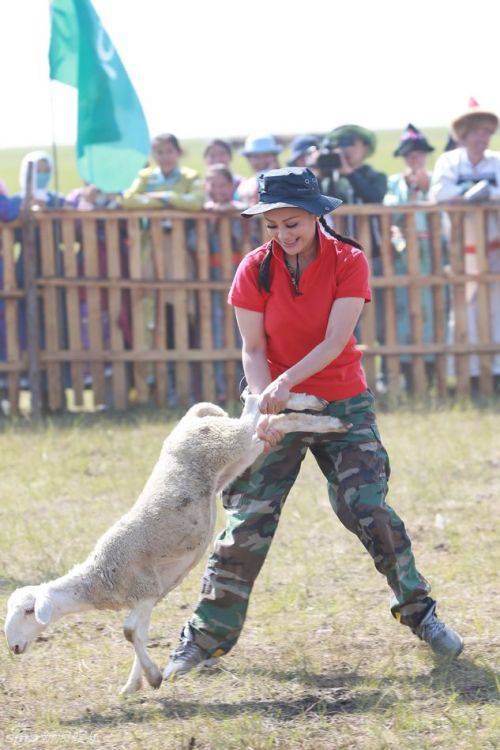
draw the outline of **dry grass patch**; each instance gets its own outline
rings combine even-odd
[[[132,651],[122,636],[120,614],[97,612],[61,620],[19,659],[0,648],[0,747],[63,750],[78,748],[113,748],[245,750],[414,747],[451,750],[497,748],[495,657],[498,602],[494,592],[498,564],[494,533],[494,499],[499,490],[498,413],[470,408],[422,413],[407,411],[381,415],[379,422],[392,461],[391,500],[410,530],[419,567],[432,583],[444,619],[457,626],[466,638],[466,651],[451,667],[437,666],[427,648],[389,617],[387,586],[360,545],[337,521],[329,506],[322,476],[312,460],[307,460],[286,505],[276,539],[254,591],[247,624],[238,646],[218,668],[125,700],[116,697],[130,666]],[[12,588],[59,575],[86,555],[101,532],[132,503],[149,473],[168,428],[163,416],[142,415],[124,420],[107,416],[56,421],[40,431],[9,425],[0,436],[0,603],[2,614]],[[202,565],[154,611],[150,646],[163,665],[183,623],[197,600]]]

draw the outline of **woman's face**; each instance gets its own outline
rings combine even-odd
[[[296,256],[301,253],[308,253],[315,247],[316,237],[316,215],[299,208],[292,207],[290,208],[275,209],[265,212],[264,217],[266,227],[269,237],[277,241],[288,255]]]
[[[225,166],[229,166],[231,159],[231,154],[223,147],[218,144],[213,144],[208,150],[205,156],[205,161],[208,166],[216,164],[224,164]]]
[[[178,165],[180,154],[172,143],[168,141],[161,141],[155,145],[153,149],[153,157],[163,173],[167,174],[174,170]]]
[[[418,150],[413,150],[407,154],[404,158],[407,165],[409,169],[413,172],[420,171],[425,169],[427,155],[426,152]]]

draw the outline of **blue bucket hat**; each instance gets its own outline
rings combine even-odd
[[[290,160],[286,163],[290,166],[294,166],[295,161],[311,148],[318,146],[318,139],[311,135],[297,136],[291,143],[290,147],[291,149]]]
[[[273,136],[269,134],[263,135],[249,135],[245,141],[244,148],[239,152],[244,156],[248,156],[265,153],[278,154],[282,151],[282,148]]]
[[[279,208],[298,207],[318,216],[329,213],[341,205],[342,201],[337,198],[324,195],[320,193],[319,185],[316,177],[310,169],[302,167],[290,167],[272,170],[260,174],[258,178],[258,188],[259,202],[242,212],[241,216],[251,216]]]

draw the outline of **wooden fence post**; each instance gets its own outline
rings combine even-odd
[[[393,347],[397,346],[396,288],[388,285],[384,290],[383,308],[385,320],[385,332],[386,344]],[[381,242],[380,249],[383,275],[392,279],[394,275],[393,249],[391,242],[391,216],[385,213],[381,218]],[[387,355],[387,382],[390,404],[396,405],[400,393],[400,356]]]
[[[4,225],[1,229],[0,244],[0,255],[3,255],[3,283],[5,339],[7,362],[13,365],[19,365],[20,359],[20,344],[18,334],[18,299],[17,295],[19,291],[17,286],[15,269],[14,230]],[[16,369],[7,372],[8,398],[11,414],[16,414],[19,410],[20,376],[20,371]],[[2,296],[0,289],[0,297]]]
[[[23,266],[26,297],[26,320],[27,338],[28,372],[31,394],[31,418],[36,421],[40,420],[42,413],[41,382],[39,340],[40,333],[38,309],[38,294],[36,280],[35,229],[33,213],[31,209],[33,162],[28,162],[27,183],[25,199],[25,206],[23,210],[22,219]]]
[[[431,250],[432,256],[432,275],[442,278],[446,278],[444,269],[442,243],[441,218],[439,212],[432,212],[429,217]],[[446,344],[446,317],[445,290],[443,285],[439,286],[435,285],[432,288],[434,328],[434,342],[439,344],[444,348]],[[436,385],[438,395],[443,398],[447,393],[446,360],[446,355],[442,353],[436,353],[435,358]]]

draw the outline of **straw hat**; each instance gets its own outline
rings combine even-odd
[[[479,126],[486,127],[491,130],[491,134],[494,134],[498,126],[498,117],[494,112],[482,109],[474,98],[469,98],[469,107],[467,111],[453,120],[451,126],[451,131],[454,138],[458,140],[462,139],[471,129]]]

